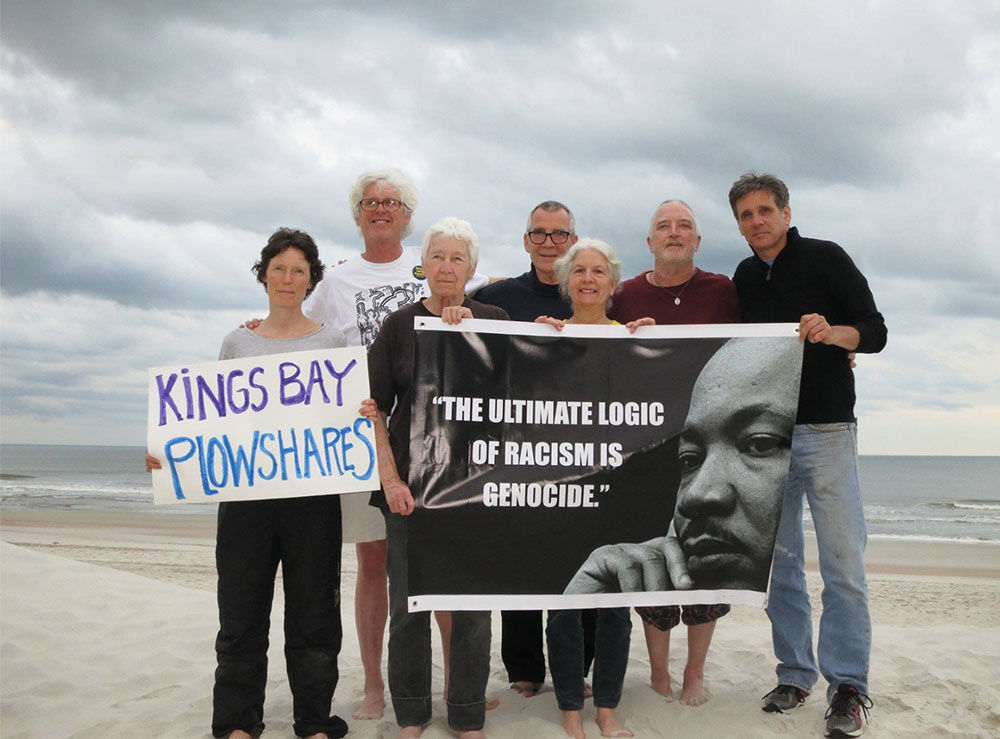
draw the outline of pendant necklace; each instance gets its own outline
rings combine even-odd
[[[674,297],[674,304],[679,306],[681,303],[681,296],[690,282],[694,275],[686,281],[676,293],[668,287],[661,285],[657,282],[653,270],[649,274],[649,281],[655,286],[659,287],[667,292]]]

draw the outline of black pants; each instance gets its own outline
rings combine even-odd
[[[546,673],[544,656],[542,611],[501,611],[502,631],[501,654],[510,682],[523,681],[537,683],[544,682]],[[584,657],[584,675],[589,673],[594,657],[594,648],[597,609],[582,610]]]
[[[397,722],[400,727],[427,725],[431,719],[431,636],[429,611],[409,613],[407,603],[407,518],[383,509],[386,521],[390,614],[388,650],[388,673],[389,687]],[[453,611],[447,707],[448,726],[455,731],[473,731],[482,729],[485,721],[485,692],[489,676],[491,632],[491,619],[489,611]]]
[[[281,561],[285,598],[284,632],[288,681],[293,696],[294,732],[301,737],[322,731],[334,739],[345,736],[348,727],[342,719],[330,715],[331,701],[338,678],[337,658],[341,647],[340,584],[341,524],[339,496],[332,495],[275,500],[227,502],[219,504],[216,554],[220,627],[216,642],[217,664],[213,701],[212,735],[222,737],[239,728],[257,738],[264,729],[263,714],[267,667],[268,632],[277,564]]]

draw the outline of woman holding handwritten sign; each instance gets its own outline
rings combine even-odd
[[[219,503],[216,554],[220,627],[216,643],[218,665],[215,675],[212,730],[214,736],[247,739],[262,733],[270,616],[277,565],[281,562],[285,596],[285,652],[289,684],[293,697],[294,729],[296,736],[342,738],[348,727],[340,717],[330,715],[331,700],[338,680],[337,660],[343,638],[339,605],[341,534],[340,498],[336,494],[292,498]],[[314,240],[304,232],[282,228],[271,236],[252,270],[268,294],[269,315],[253,329],[239,328],[224,337],[219,360],[346,346],[345,336],[328,325],[311,320],[302,313],[302,304],[323,277],[324,269]],[[160,460],[146,454],[147,470],[160,468]]]
[[[422,239],[422,267],[431,296],[395,312],[386,319],[368,355],[370,384],[378,418],[375,427],[382,493],[373,494],[373,501],[382,509],[386,519],[390,584],[390,628],[388,662],[389,686],[401,737],[418,737],[431,718],[431,652],[429,612],[407,612],[407,517],[413,513],[416,501],[408,485],[413,360],[415,342],[414,317],[439,317],[447,323],[458,323],[464,318],[508,319],[504,310],[464,298],[465,284],[475,271],[479,251],[477,238],[469,223],[449,216],[433,224]],[[446,681],[449,726],[465,739],[482,736],[486,709],[485,690],[489,672],[490,612],[454,612],[451,639],[450,674]]]
[[[573,315],[565,321],[547,316],[538,317],[537,322],[548,323],[560,330],[567,324],[612,325],[617,323],[606,316],[612,297],[620,281],[621,261],[610,246],[600,240],[584,238],[571,247],[554,265],[561,290],[572,301]],[[627,663],[631,629],[629,608],[598,608],[593,677],[593,697],[597,712],[597,723],[604,737],[632,737],[632,733],[617,721],[615,710],[620,702]],[[549,610],[546,630],[550,668],[558,705],[563,714],[564,729],[569,736],[579,739],[585,738],[581,714],[584,702],[584,652],[581,610]],[[653,318],[641,318],[626,325],[632,333],[640,326],[654,324]]]

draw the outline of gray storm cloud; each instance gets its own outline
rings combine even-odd
[[[67,3],[14,0],[2,6],[2,125],[5,180],[0,213],[0,282],[4,320],[2,398],[5,439],[30,441],[55,423],[67,439],[86,440],[88,424],[105,425],[118,442],[142,443],[145,397],[141,377],[104,405],[83,399],[56,367],[48,375],[31,369],[63,362],[94,397],[120,382],[123,360],[132,372],[198,351],[210,360],[223,333],[267,305],[247,271],[270,231],[285,224],[310,231],[329,263],[357,252],[360,244],[344,198],[357,172],[392,164],[410,171],[422,192],[414,231],[447,214],[470,219],[483,242],[482,268],[492,274],[515,275],[527,268],[521,238],[526,212],[537,202],[554,197],[572,206],[581,231],[615,245],[630,275],[649,265],[645,234],[651,212],[666,197],[682,197],[697,210],[704,238],[698,264],[727,275],[748,252],[725,199],[731,181],[748,168],[776,171],[791,185],[793,221],[804,234],[839,241],[865,272],[890,327],[890,349],[860,366],[862,408],[999,406],[994,372],[961,370],[987,361],[982,351],[955,341],[952,365],[923,361],[938,342],[971,333],[997,341],[1000,228],[991,214],[998,200],[1000,35],[996,5],[979,1],[952,7],[930,2],[837,5],[761,3],[749,19],[744,4],[677,8],[641,3],[382,3],[348,8],[327,3],[123,2]],[[52,333],[103,347],[83,365],[59,354],[58,343],[23,340]],[[127,330],[128,346],[104,347],[105,336]],[[920,378],[905,391],[898,386],[909,372]]]

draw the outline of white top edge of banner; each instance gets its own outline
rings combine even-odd
[[[565,324],[561,331],[551,325],[542,323],[483,319],[464,319],[458,324],[446,324],[439,317],[414,317],[414,328],[418,331],[442,331],[553,337],[622,338],[720,338],[743,337],[797,337],[797,323],[712,324],[662,325],[639,327],[635,333],[630,333],[625,325],[593,325]]]
[[[727,603],[752,606],[760,608],[766,607],[767,597],[766,593],[756,591],[719,589],[715,590],[705,590],[557,595],[501,595],[491,594],[429,595],[409,596],[408,601],[409,612],[436,610],[542,610],[554,608],[563,609],[640,606],[689,605],[709,603]]]

